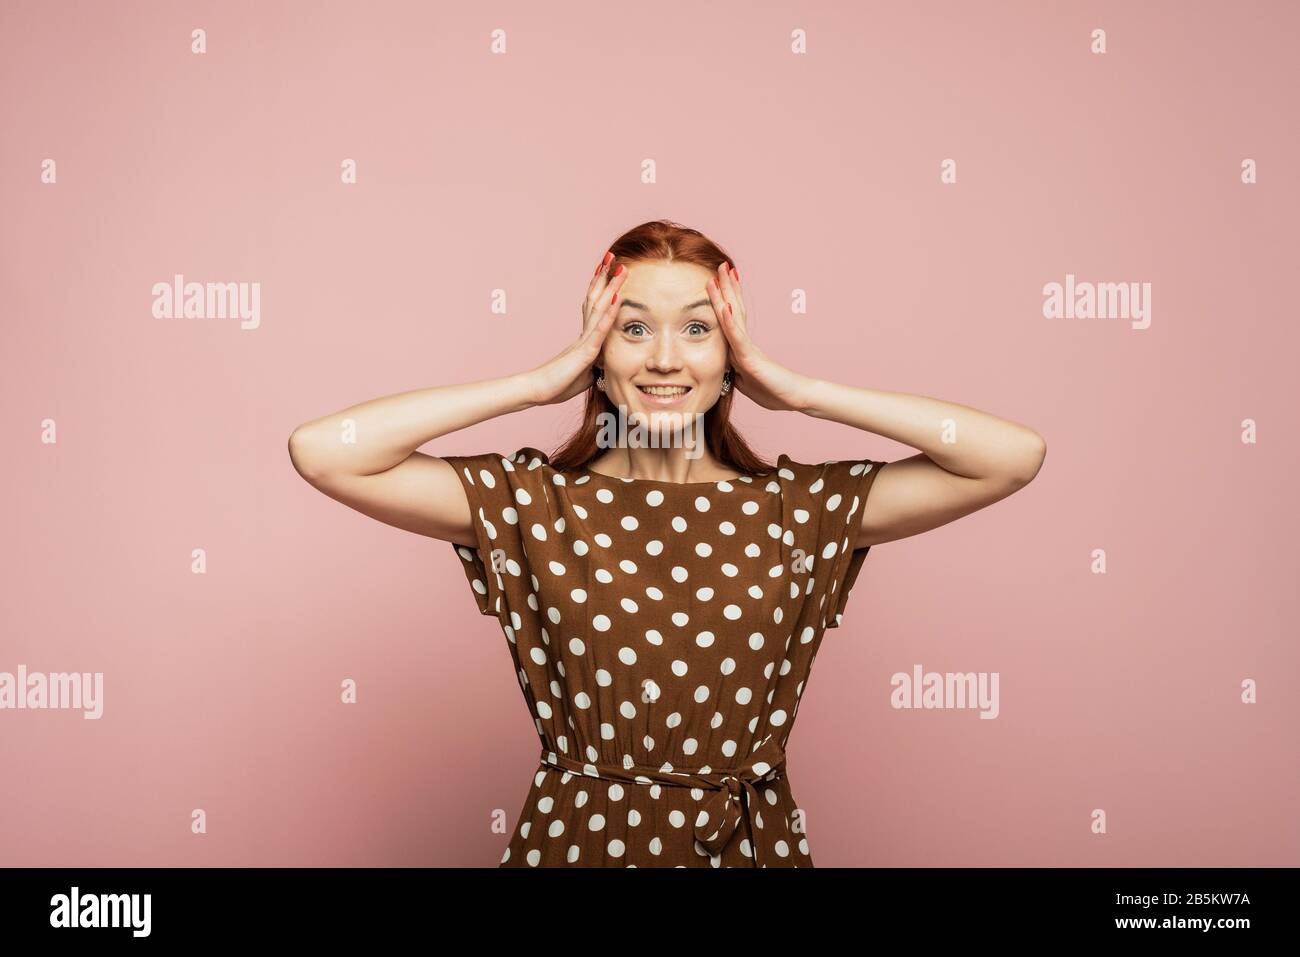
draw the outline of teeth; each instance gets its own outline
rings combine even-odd
[[[685,394],[689,389],[685,387],[647,387],[641,386],[640,389],[648,394],[667,397]]]

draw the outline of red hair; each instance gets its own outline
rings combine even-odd
[[[735,263],[725,251],[698,231],[666,220],[645,222],[629,230],[608,247],[613,256],[608,268],[611,273],[621,264],[660,261],[693,263],[716,273],[722,262]],[[707,448],[718,461],[741,474],[754,475],[773,471],[775,467],[756,454],[729,421],[732,401],[736,391],[733,385],[704,415],[703,426]],[[553,468],[560,471],[576,470],[587,466],[602,450],[597,443],[602,413],[616,414],[617,410],[603,391],[597,389],[594,382],[587,392],[582,421],[578,427],[549,458]]]

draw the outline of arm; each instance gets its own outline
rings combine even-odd
[[[1044,439],[1030,428],[969,407],[924,396],[860,388],[822,380],[809,381],[796,408],[810,416],[839,422],[919,448],[922,453],[883,466],[864,507],[856,548],[908,537],[946,524],[1006,497],[1029,483],[1036,475],[1047,453]]]
[[[592,279],[583,305],[583,330],[579,338],[548,362],[528,372],[470,383],[440,386],[373,399],[299,426],[289,437],[288,448],[293,466],[306,481],[332,498],[386,524],[447,541],[471,545],[476,542],[469,502],[459,477],[445,460],[415,451],[426,442],[495,417],[539,405],[561,403],[589,388],[594,378],[591,370],[615,317],[617,293],[627,278],[626,270],[608,276],[607,257]]]
[[[1045,457],[1046,441],[1029,428],[965,406],[923,396],[859,388],[812,378],[789,370],[767,357],[750,336],[739,279],[725,262],[706,288],[728,341],[738,389],[766,409],[802,412],[888,437],[921,450],[921,454],[882,466],[864,505],[855,549],[902,538],[944,525],[1010,495],[1035,477]]]
[[[469,505],[458,477],[445,460],[414,451],[426,442],[486,420],[535,405],[527,375],[514,375],[464,384],[440,386],[373,399],[299,426],[289,437],[288,448],[293,466],[310,485],[332,498],[386,524],[444,540],[470,544],[474,542]]]

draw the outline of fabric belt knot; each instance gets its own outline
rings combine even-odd
[[[745,765],[736,768],[680,770],[583,762],[549,751],[543,751],[542,764],[601,779],[646,785],[658,784],[676,787],[698,788],[714,791],[703,803],[693,826],[694,837],[711,855],[719,855],[735,836],[742,818],[748,821],[755,867],[765,866],[760,859],[759,845],[770,843],[763,840],[757,783],[782,777],[785,772],[785,753],[771,733],[748,757]],[[774,838],[778,835],[768,826]]]

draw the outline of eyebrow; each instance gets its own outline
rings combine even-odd
[[[633,308],[648,312],[649,310],[647,306],[639,302],[632,300],[622,300],[621,307]],[[704,306],[711,306],[711,301],[706,298],[683,307],[682,312],[685,313],[697,308]]]

